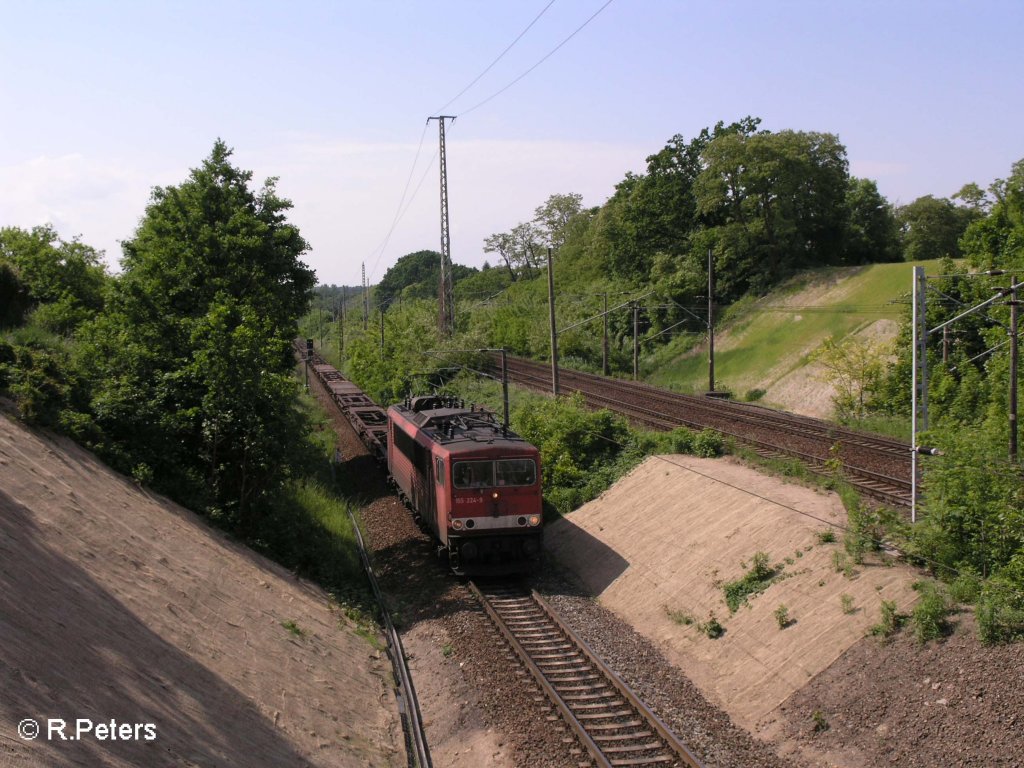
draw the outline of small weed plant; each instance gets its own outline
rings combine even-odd
[[[816,734],[822,732],[829,730],[830,725],[824,713],[820,710],[814,710],[811,717],[813,730]]]
[[[819,544],[835,543],[836,539],[835,532],[831,527],[823,530],[818,531],[816,535]]]
[[[749,571],[740,579],[723,584],[723,589],[726,602],[732,614],[743,604],[747,603],[749,596],[763,592],[778,576],[778,570],[769,565],[770,558],[767,553],[758,551],[753,557]]]
[[[779,629],[784,629],[793,623],[789,615],[788,609],[786,605],[780,604],[775,610],[773,614],[777,622]]]
[[[846,593],[840,594],[840,601],[843,613],[847,615],[855,613],[857,609],[854,606],[854,599],[852,595]]]
[[[669,609],[666,605],[665,609],[667,616],[675,623],[682,626],[691,626],[694,622],[694,618],[687,612],[680,610],[675,610]]]
[[[296,637],[300,637],[304,635],[304,631],[300,628],[294,620],[287,620],[280,623],[286,630]]]
[[[835,572],[839,573],[843,572],[846,562],[845,555],[841,552],[837,550],[832,552],[832,562]]]
[[[872,627],[870,631],[872,635],[883,638],[890,638],[897,632],[902,622],[902,617],[897,612],[897,607],[895,601],[890,601],[882,600],[880,608],[880,622]]]
[[[716,639],[720,637],[724,634],[725,630],[712,610],[707,621],[697,624],[697,629],[711,639]]]

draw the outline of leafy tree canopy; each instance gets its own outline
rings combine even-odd
[[[14,227],[0,228],[0,324],[11,325],[19,323],[28,309],[35,306],[40,326],[62,335],[68,334],[103,307],[103,293],[107,278],[101,259],[102,253],[76,239],[64,242],[50,225],[36,226],[29,231]]]
[[[387,306],[400,296],[411,299],[437,297],[439,288],[441,256],[439,252],[431,250],[423,250],[404,255],[387,271],[375,288],[374,296],[378,306]],[[456,264],[452,264],[452,282],[457,282],[478,271],[474,268]]]
[[[314,274],[300,259],[307,243],[284,216],[292,204],[276,195],[272,178],[258,192],[250,189],[251,174],[230,164],[231,150],[218,139],[209,157],[181,185],[156,189],[134,237],[124,244],[123,273],[114,285],[107,312],[82,332],[81,366],[93,376],[93,407],[98,421],[135,471],[194,507],[208,509],[245,528],[262,502],[289,472],[303,429],[293,406],[295,394],[289,346],[314,285]]]
[[[931,195],[926,195],[898,208],[896,214],[900,230],[905,259],[909,261],[928,260],[946,257],[957,258],[962,256],[959,240],[971,222],[978,218],[980,213],[976,207],[959,207],[946,198],[936,198]]]

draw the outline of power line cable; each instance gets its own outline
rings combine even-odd
[[[502,88],[468,109],[461,112],[459,116],[464,116],[483,106],[509,89],[528,75],[543,63],[567,43],[610,5],[614,0],[607,0],[601,7],[554,48],[529,68]]]
[[[475,78],[457,94],[451,99],[446,104],[434,111],[434,114],[442,114],[444,110],[464,94],[495,66],[518,42],[546,12],[550,7],[554,4],[555,0],[551,0],[503,51]]]
[[[402,207],[405,201],[409,186],[413,177],[423,145],[429,123],[425,123],[420,137],[418,146],[400,199],[391,224],[387,234],[380,246],[371,253],[371,257],[376,251],[377,257],[370,272],[371,279],[373,277],[382,256],[399,221],[404,214]],[[432,163],[432,159],[428,165],[428,170]]]

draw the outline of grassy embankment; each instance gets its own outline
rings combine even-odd
[[[809,364],[809,355],[831,336],[838,340],[865,330],[881,321],[888,321],[890,334],[904,315],[911,288],[911,266],[923,265],[929,273],[937,273],[939,261],[915,263],[878,264],[866,267],[832,268],[803,273],[764,298],[741,301],[724,312],[717,329],[715,363],[717,381],[739,398],[756,389],[768,391],[784,377]],[[688,392],[698,392],[707,389],[707,343],[681,339],[669,344],[648,358],[645,367],[645,379],[650,383]]]

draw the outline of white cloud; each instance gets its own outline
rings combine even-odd
[[[278,191],[295,203],[289,216],[313,247],[306,259],[322,282],[358,284],[362,262],[375,283],[402,254],[424,248],[439,249],[440,234],[438,177],[435,131],[427,132],[412,178],[409,173],[418,147],[415,143],[367,143],[294,136],[282,145],[255,150],[236,146],[235,164],[253,171],[256,185],[269,176],[279,176]],[[482,239],[532,217],[533,210],[553,193],[582,193],[586,206],[601,205],[628,170],[641,171],[649,148],[621,144],[544,141],[462,140],[453,135],[448,140],[448,166],[452,256],[456,262],[478,266],[483,263]],[[19,164],[0,167],[0,226],[31,226],[51,222],[65,239],[80,235],[85,243],[106,251],[107,262],[115,268],[120,256],[119,241],[130,238],[145,209],[152,186],[181,183],[200,158],[190,159],[170,169],[176,158],[160,157],[161,166],[144,167],[124,157],[68,155],[34,157]],[[410,182],[402,216],[382,253],[380,247],[389,232],[406,182]]]
[[[50,222],[65,240],[81,234],[84,242],[106,252],[106,259],[112,268],[116,266],[120,252],[117,242],[131,235],[148,198],[149,184],[144,174],[122,163],[103,161],[78,154],[69,154],[58,156],[39,156],[20,164],[0,167],[0,225],[28,228]]]

